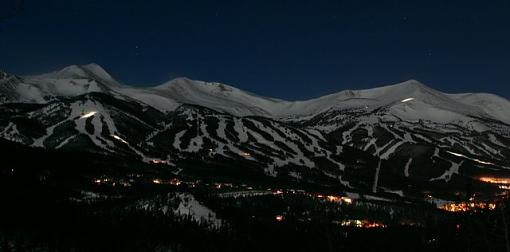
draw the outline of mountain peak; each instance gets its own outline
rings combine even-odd
[[[83,69],[85,69],[94,73],[99,74],[103,74],[108,76],[111,77],[109,73],[101,66],[98,64],[94,63],[90,63],[88,64],[80,65],[79,67]]]
[[[177,77],[173,79],[168,82],[193,82],[193,80],[187,77]]]
[[[411,79],[403,82],[391,85],[374,88],[360,91],[362,93],[366,96],[379,98],[384,97],[391,100],[398,100],[402,98],[410,98],[406,96],[414,96],[439,97],[443,96],[443,99],[445,94],[439,91],[427,86],[421,82],[416,80]]]
[[[78,65],[73,65],[67,66],[57,71],[45,74],[38,75],[34,76],[29,76],[29,78],[42,79],[92,79],[103,83],[112,86],[120,86],[119,82],[116,81],[104,68],[99,65],[95,63],[88,63],[90,64]]]
[[[415,90],[434,90],[423,83],[419,81],[414,79],[411,79],[406,81],[392,85],[387,86],[387,87],[402,88],[410,89]]]
[[[113,79],[109,73],[102,67],[99,65],[95,63],[88,63],[90,64],[78,65],[72,65],[65,67],[61,70],[56,73],[60,73],[64,75],[68,74],[70,75],[74,75],[78,77],[90,77],[91,75],[99,77],[101,77],[101,79]]]
[[[413,79],[408,80],[401,83],[404,85],[415,86],[426,86],[421,82],[420,81]]]

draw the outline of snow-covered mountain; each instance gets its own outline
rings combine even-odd
[[[175,107],[153,102],[154,96],[144,97],[140,93],[151,93],[155,96],[163,97],[170,101],[174,101],[178,103],[195,104],[239,116],[262,116],[276,118],[292,118],[309,117],[330,110],[341,110],[349,108],[364,108],[373,110],[385,106],[392,106],[392,113],[404,119],[413,120],[429,120],[441,123],[457,121],[468,121],[473,117],[483,117],[495,119],[510,124],[510,114],[502,108],[510,104],[507,100],[494,95],[472,94],[447,94],[434,90],[415,80],[407,81],[399,84],[366,90],[350,91],[345,91],[313,99],[302,101],[287,101],[279,99],[264,97],[240,90],[234,87],[219,83],[211,83],[191,80],[186,78],[179,78],[153,88],[130,90],[132,92],[118,91],[132,97],[138,97],[142,102],[153,103],[153,106],[163,111],[173,110]],[[419,119],[416,115],[421,114]]]
[[[504,98],[488,94],[447,94],[433,89],[415,80],[367,90],[345,91],[305,101],[288,101],[256,95],[228,85],[179,78],[154,87],[141,88],[122,84],[95,63],[81,66],[70,66],[53,73],[22,77],[0,72],[0,137],[32,146],[56,149],[77,149],[116,155],[127,155],[145,161],[173,166],[179,171],[189,168],[207,166],[229,173],[262,174],[294,180],[341,186],[349,189],[408,196],[441,182],[453,185],[468,178],[473,179],[481,174],[495,173],[501,176],[510,172],[510,162],[506,159],[510,154],[510,102]],[[413,185],[413,191],[406,186]]]
[[[2,94],[7,98],[6,102],[40,103],[46,103],[54,100],[60,97],[72,97],[92,92],[113,93],[113,89],[120,87],[120,84],[111,77],[106,71],[96,64],[87,64],[89,65],[77,66],[75,65],[66,67],[62,70],[46,74],[22,77],[14,76],[4,73],[5,77],[0,82],[7,82],[8,85],[2,85]]]
[[[6,88],[2,86],[2,94],[11,93],[11,101],[44,103],[58,96],[71,97],[93,92],[113,93],[121,94],[146,103],[159,110],[165,112],[174,110],[181,104],[193,104],[240,116],[261,116],[275,118],[312,116],[325,111],[361,108],[372,110],[386,106],[392,106],[391,113],[406,120],[429,120],[441,123],[455,121],[465,121],[472,117],[484,117],[510,123],[510,111],[504,108],[510,105],[509,100],[490,94],[448,94],[432,89],[417,81],[412,80],[394,85],[364,90],[353,91],[349,90],[313,99],[301,101],[288,101],[256,95],[225,84],[220,83],[197,81],[186,78],[178,78],[154,87],[142,88],[122,85],[117,81],[100,66],[96,64],[90,64],[79,66],[73,65],[51,73],[32,76],[18,77],[2,73],[4,81],[10,80],[10,87]]]

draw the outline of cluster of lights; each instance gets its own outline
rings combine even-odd
[[[96,179],[95,178],[94,183],[99,184],[103,184],[111,182],[113,180],[106,178],[99,178],[101,179]]]
[[[176,186],[182,185],[181,184],[182,182],[180,180],[176,178],[175,178],[171,180],[170,179],[170,184]]]
[[[351,198],[346,197],[342,197],[342,202],[349,204],[351,204],[353,202]]]
[[[135,178],[141,179],[143,175],[137,174],[129,174],[130,179],[121,179],[109,178],[104,176],[97,178],[92,178],[92,182],[98,185],[107,185],[116,186],[114,185],[131,186],[135,182]],[[156,178],[152,178],[152,180],[148,180],[154,184],[163,185],[167,185],[178,186],[185,185],[191,187],[196,187],[199,181],[183,181],[177,178],[168,179]],[[220,184],[223,186],[227,186],[232,184]],[[219,184],[218,182],[214,185]]]
[[[169,162],[165,160],[157,159],[152,159],[150,162],[154,164],[168,164]]]
[[[168,185],[177,186],[186,185],[191,187],[195,187],[197,184],[197,182],[193,182],[192,180],[191,182],[183,181],[179,180],[181,179],[175,178],[169,180],[165,180],[160,178],[154,178],[152,181],[153,184],[162,185]]]
[[[241,156],[247,157],[251,157],[251,154],[247,152],[241,152],[241,154],[240,152]]]
[[[353,201],[351,198],[347,197],[338,196],[330,195],[325,195],[319,194],[315,196],[318,198],[323,198],[330,202],[339,203],[351,204]]]
[[[345,220],[340,223],[341,226],[347,227],[366,228],[385,228],[388,226],[384,224],[385,223],[375,221],[367,220],[351,219],[353,220]]]
[[[275,218],[275,220],[279,222],[284,221],[285,217],[282,215],[276,215]]]
[[[209,186],[211,186],[215,189],[234,188],[234,185],[231,183],[224,183],[220,182],[216,182],[211,185]],[[209,185],[208,183],[207,185]]]
[[[510,178],[493,177],[489,177],[485,176],[486,177],[480,177],[479,180],[483,182],[495,184],[510,184]]]
[[[279,190],[274,191],[273,194],[274,195],[282,195],[284,193],[283,190],[277,189]]]
[[[477,203],[473,202],[469,202],[469,203],[465,202],[462,202],[458,203],[449,203],[442,206],[441,209],[442,209],[449,212],[464,212],[480,210],[488,209],[489,210],[493,210],[496,208],[496,204],[494,203],[477,202]]]
[[[329,195],[325,195],[318,193],[308,193],[304,191],[300,190],[295,190],[291,189],[286,191],[288,193],[295,194],[297,193],[301,193],[308,197],[320,199],[330,202],[344,204],[351,204],[353,203],[353,199],[348,197],[343,196]],[[280,189],[276,190],[273,190],[273,195],[280,195],[284,194],[284,191]]]
[[[510,190],[510,178],[496,177],[483,176],[478,178],[480,181],[493,184],[497,184],[499,189],[506,190]]]
[[[109,178],[97,178],[92,180],[95,184],[100,185],[110,185],[115,187],[116,185],[120,185],[126,187],[128,187],[132,185],[131,182],[133,182],[133,180],[129,180],[129,181],[123,179],[117,180],[116,180]]]

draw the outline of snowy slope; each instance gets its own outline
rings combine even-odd
[[[114,79],[106,70],[97,64],[92,63],[85,65],[74,65],[68,66],[58,71],[39,75],[25,76],[26,80],[37,82],[37,80],[41,80],[76,79],[88,79],[103,83],[109,86],[120,86],[119,82]]]
[[[371,89],[354,91],[345,91],[305,101],[289,101],[259,96],[224,84],[196,81],[185,78],[179,78],[153,88],[143,89],[125,88],[117,91],[151,105],[162,111],[170,111],[175,109],[177,103],[194,104],[239,116],[260,116],[276,118],[289,118],[296,119],[305,118],[327,111],[353,109],[363,109],[367,111],[372,111],[382,107],[391,107],[390,113],[402,119],[411,121],[428,120],[440,123],[446,123],[459,122],[463,124],[472,120],[472,117],[490,118],[504,122],[510,122],[510,102],[494,95],[473,94],[469,95],[451,95],[432,89],[417,81],[412,80],[394,85]]]
[[[345,91],[306,101],[296,102],[289,108],[287,115],[296,116],[310,114],[315,115],[322,112],[340,110],[351,110],[355,109],[362,110],[368,113],[384,107],[389,109],[388,114],[407,121],[428,120],[440,123],[448,123],[458,121],[469,121],[471,116],[482,117],[491,117],[486,112],[475,104],[459,101],[453,98],[449,95],[430,88],[419,82],[414,80],[410,80],[399,84],[371,89],[354,91]],[[286,116],[282,112],[279,116]],[[493,118],[500,120],[500,118]]]
[[[194,104],[222,111],[228,112],[235,115],[243,116],[247,115],[272,116],[273,112],[272,110],[275,105],[287,103],[280,100],[258,96],[241,90],[234,87],[219,83],[196,81],[185,78],[178,78],[158,86],[151,89],[155,91],[162,96],[170,98],[183,103]]]
[[[475,106],[481,110],[486,114],[491,116],[495,119],[499,120],[508,124],[510,124],[510,101],[508,100],[493,94],[477,93],[471,93],[467,94],[456,94],[448,95],[452,98],[461,103],[472,106]]]
[[[89,65],[77,66],[73,65],[65,68],[59,71],[46,74],[21,77],[11,77],[7,84],[0,82],[1,86],[0,89],[7,98],[3,102],[44,103],[56,100],[59,97],[73,97],[93,92],[114,93],[113,89],[120,87],[120,84],[115,80],[102,68],[96,64],[87,64]]]
[[[0,104],[0,137],[12,141],[35,147],[41,147],[49,149],[70,149],[114,155],[127,156],[147,162],[184,165],[190,162],[210,162],[225,166],[234,166],[237,172],[252,172],[277,177],[287,177],[298,180],[305,179],[309,181],[316,178],[333,183],[348,184],[342,177],[348,157],[342,151],[342,147],[330,142],[319,132],[311,129],[301,129],[266,118],[258,117],[239,117],[192,105],[182,105],[173,112],[166,114],[136,101],[125,101],[102,93],[94,93],[44,104]]]
[[[73,65],[56,72],[34,76],[28,76],[23,78],[3,77],[11,80],[9,85],[0,85],[1,90],[6,100],[18,102],[27,102],[44,103],[57,97],[71,97],[92,92],[99,92],[126,96],[145,103],[163,112],[174,111],[180,104],[194,104],[239,116],[259,116],[297,120],[305,119],[327,111],[360,109],[368,112],[376,110],[382,107],[390,107],[389,114],[404,120],[415,121],[420,120],[428,120],[440,123],[459,122],[464,125],[475,117],[490,118],[510,124],[510,101],[494,95],[484,94],[448,94],[432,89],[417,81],[413,80],[393,85],[370,89],[353,91],[349,90],[336,93],[313,99],[301,101],[288,101],[260,96],[220,83],[197,81],[185,78],[178,78],[155,87],[139,88],[122,85],[97,64],[89,64],[80,66]]]
[[[159,195],[153,198],[139,200],[134,204],[134,208],[148,212],[157,212],[166,215],[173,215],[188,218],[192,221],[202,224],[205,224],[212,228],[220,228],[225,221],[217,217],[216,213],[198,201],[193,194],[187,193],[169,193],[165,195]]]
[[[49,74],[21,77],[0,72],[0,138],[31,146],[52,149],[75,149],[129,157],[174,167],[179,171],[201,167],[215,167],[214,174],[221,171],[230,173],[257,174],[381,193],[399,191],[398,195],[408,195],[402,184],[419,181],[427,184],[454,183],[467,172],[508,172],[510,168],[510,102],[498,96],[486,94],[447,94],[433,89],[413,80],[393,85],[357,91],[345,91],[305,101],[288,101],[259,96],[224,84],[178,78],[158,86],[145,88],[122,85],[96,63],[83,66],[71,66]]]

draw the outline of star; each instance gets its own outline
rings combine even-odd
[[[140,54],[140,50],[139,52],[140,46],[139,45],[135,45],[135,56],[139,56]]]

